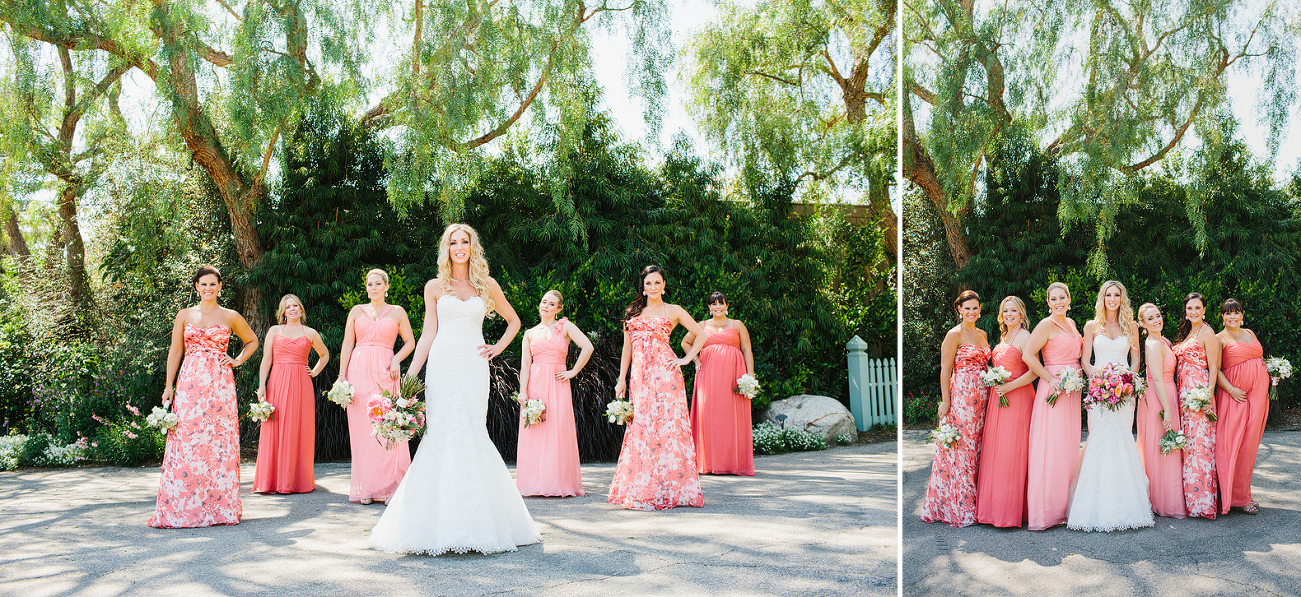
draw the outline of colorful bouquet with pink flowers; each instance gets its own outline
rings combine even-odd
[[[1095,405],[1101,405],[1114,411],[1121,407],[1136,394],[1137,376],[1124,363],[1110,363],[1090,377],[1087,394],[1082,397],[1082,401],[1085,407],[1089,408]]]
[[[397,442],[407,440],[423,432],[425,425],[425,404],[420,398],[425,389],[425,383],[416,376],[405,376],[400,382],[396,394],[386,389],[367,403],[369,417],[371,421],[373,435],[380,439],[387,449],[391,449]]]

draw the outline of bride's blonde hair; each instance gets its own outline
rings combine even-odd
[[[1123,334],[1132,340],[1139,337],[1139,326],[1134,316],[1134,312],[1125,286],[1116,280],[1110,280],[1103,283],[1097,295],[1095,306],[1095,315],[1093,319],[1096,329],[1105,330],[1106,319],[1105,294],[1108,288],[1113,287],[1118,288],[1121,294],[1118,309],[1118,322]]]
[[[468,265],[470,283],[484,302],[486,313],[490,314],[494,313],[494,303],[489,293],[489,267],[484,255],[477,232],[469,225],[462,223],[454,223],[447,226],[440,240],[438,256],[438,276],[433,280],[435,289],[456,296],[451,286],[451,277],[453,267],[449,250],[450,238],[456,231],[465,231],[470,238],[470,253]]]

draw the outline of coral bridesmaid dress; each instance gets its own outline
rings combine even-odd
[[[1077,469],[1080,452],[1081,428],[1081,397],[1079,392],[1059,394],[1053,407],[1045,401],[1053,391],[1051,378],[1039,381],[1033,405],[1030,424],[1027,478],[1027,528],[1031,530],[1044,530],[1067,521],[1071,483]],[[1080,369],[1080,358],[1082,351],[1082,338],[1075,329],[1073,320],[1069,330],[1055,320],[1049,319],[1065,332],[1046,342],[1042,350],[1043,365],[1052,377],[1064,369]]]
[[[372,434],[367,402],[385,389],[395,392],[399,382],[391,378],[388,371],[393,355],[393,347],[399,332],[399,325],[396,320],[385,318],[392,305],[375,320],[364,314],[354,321],[356,343],[350,358],[347,379],[354,387],[354,399],[347,409],[351,449],[351,486],[349,496],[350,501],[357,502],[363,499],[388,500],[396,489],[410,465],[411,455],[406,441],[396,442],[388,449]]]
[[[1215,467],[1216,428],[1205,413],[1183,411],[1181,415],[1182,430],[1187,439],[1187,447],[1183,452],[1183,478],[1184,494],[1189,516],[1214,519],[1216,515],[1216,500],[1218,491]],[[1177,360],[1177,376],[1180,392],[1200,384],[1211,387],[1206,351],[1204,347],[1191,339],[1173,347]]]
[[[697,470],[701,473],[728,474],[754,476],[754,467],[750,401],[734,390],[738,378],[747,373],[738,330],[733,328],[721,329],[706,328],[707,340],[699,355],[701,365],[694,382],[693,403],[691,409],[691,424],[697,461]]]
[[[990,348],[964,344],[958,347],[950,383],[950,406],[945,422],[959,429],[961,438],[948,448],[937,445],[921,517],[922,522],[944,522],[954,527],[966,527],[976,522],[976,477],[981,447],[980,442],[989,390],[980,385],[979,376],[985,370],[990,357]]]
[[[168,433],[155,513],[149,520],[149,526],[163,528],[188,528],[239,523],[241,517],[238,420],[233,371],[219,360],[227,351],[230,329],[223,325],[200,328],[187,323],[184,328],[185,351],[174,395],[173,411],[179,418],[178,426]]]
[[[1173,351],[1164,357],[1159,370],[1152,363],[1148,363],[1147,374],[1148,387],[1144,396],[1137,404],[1137,444],[1149,482],[1149,494],[1152,510],[1158,516],[1182,519],[1188,515],[1184,498],[1182,474],[1182,450],[1176,450],[1163,455],[1158,444],[1166,432],[1160,415],[1162,408],[1156,393],[1156,384],[1164,384],[1165,392],[1174,412],[1165,412],[1172,429],[1180,429],[1181,410],[1175,378],[1176,360]],[[1168,340],[1160,338],[1167,348],[1171,346]]]
[[[679,369],[664,363],[676,357],[669,344],[669,335],[673,326],[671,320],[663,317],[649,319],[638,316],[628,320],[626,324],[632,345],[631,373],[628,382],[628,397],[634,409],[634,417],[627,427],[607,501],[628,509],[659,510],[680,506],[702,507],[703,499],[696,467],[683,380]]]
[[[1245,507],[1251,504],[1251,483],[1257,451],[1263,434],[1269,407],[1268,391],[1270,379],[1263,361],[1263,348],[1255,338],[1248,342],[1236,342],[1226,345],[1223,350],[1222,370],[1231,384],[1247,393],[1246,401],[1238,403],[1223,388],[1217,391],[1216,409],[1217,415],[1215,464],[1218,472],[1221,498],[1220,513],[1225,515],[1231,507]]]
[[[527,392],[527,398],[541,400],[545,406],[545,421],[525,428],[522,415],[520,419],[516,465],[516,484],[521,495],[566,497],[584,495],[576,433],[570,381],[556,381],[555,374],[566,371],[569,338],[563,334],[566,319],[560,319],[553,328],[550,340],[530,342],[531,362]]]
[[[1034,384],[1028,384],[1006,393],[1007,407],[1000,407],[998,395],[994,388],[989,389],[977,482],[976,499],[976,522],[1002,527],[1020,527],[1025,518],[1026,477],[1028,462],[1029,427],[1035,392]],[[1020,350],[1009,344],[997,346],[993,352],[993,366],[1003,366],[1011,375],[1011,380],[1018,379],[1028,371]]]
[[[253,485],[253,492],[276,493],[305,493],[315,490],[314,475],[315,391],[307,367],[311,343],[307,336],[289,339],[279,335],[272,344],[272,366],[267,381],[266,400],[274,406],[273,417],[261,425],[256,472]]]

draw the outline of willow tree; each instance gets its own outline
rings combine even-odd
[[[720,3],[718,18],[695,35],[691,43],[692,109],[701,120],[705,133],[721,146],[746,175],[766,180],[792,180],[803,186],[805,198],[861,193],[884,231],[891,259],[897,252],[897,225],[888,190],[895,168],[896,140],[894,92],[895,82],[895,3],[891,0],[763,0],[750,6]]]
[[[1223,143],[1223,120],[1230,112],[1227,77],[1237,70],[1256,73],[1264,87],[1258,109],[1272,139],[1279,139],[1296,92],[1291,86],[1295,42],[1277,0],[1076,1],[1040,2],[1028,0],[978,4],[975,0],[905,0],[904,172],[939,209],[953,260],[961,268],[970,257],[962,221],[975,203],[979,174],[1002,137],[1017,128],[1036,139],[1043,153],[1059,161],[1065,174],[1058,181],[1063,200],[1058,216],[1066,226],[1085,219],[1097,223],[1097,244],[1090,258],[1091,270],[1102,273],[1107,268],[1106,249],[1118,207],[1134,201],[1136,174],[1169,158],[1192,138],[1212,147]],[[1197,192],[1185,204],[1204,244],[1206,222]]]
[[[559,211],[574,213],[566,197],[564,158],[585,124],[596,98],[590,70],[588,29],[610,14],[624,14],[635,42],[644,92],[653,111],[662,95],[666,37],[662,0],[631,0],[618,6],[569,0],[475,0],[437,4],[419,0],[374,3],[357,0],[142,1],[105,3],[94,0],[0,0],[0,19],[11,33],[81,56],[128,67],[145,75],[153,99],[166,108],[167,122],[151,124],[173,137],[212,180],[227,209],[239,258],[245,269],[255,268],[266,250],[256,233],[257,209],[266,202],[275,156],[313,98],[356,106],[359,120],[372,127],[389,128],[390,199],[400,207],[435,196],[453,216],[483,170],[484,148],[530,114],[544,155],[554,158],[553,195]],[[254,287],[245,294],[245,315],[259,321],[260,290]],[[367,111],[363,98],[377,94],[385,98]],[[582,234],[581,223],[571,222],[572,233]]]

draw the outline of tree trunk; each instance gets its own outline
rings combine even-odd
[[[903,127],[904,145],[902,158],[904,176],[920,187],[937,209],[944,227],[946,237],[955,265],[959,269],[963,268],[969,260],[971,256],[966,239],[966,232],[961,219],[971,207],[965,203],[956,213],[934,172],[934,164],[917,137],[909,105],[905,100],[904,107]]]
[[[869,204],[874,212],[877,223],[884,232],[887,255],[892,264],[898,262],[898,251],[899,233],[898,216],[893,210],[890,203],[890,187],[886,178],[882,176],[881,180],[869,180]]]
[[[62,225],[61,235],[63,240],[68,276],[68,304],[75,311],[80,312],[83,304],[91,302],[85,265],[85,248],[77,219],[77,201],[81,187],[77,179],[66,180],[58,201],[58,212]]]
[[[9,253],[15,256],[21,261],[26,261],[30,256],[30,251],[23,234],[17,216],[17,210],[12,207],[8,211],[8,216],[5,222],[5,230],[6,242]]]

